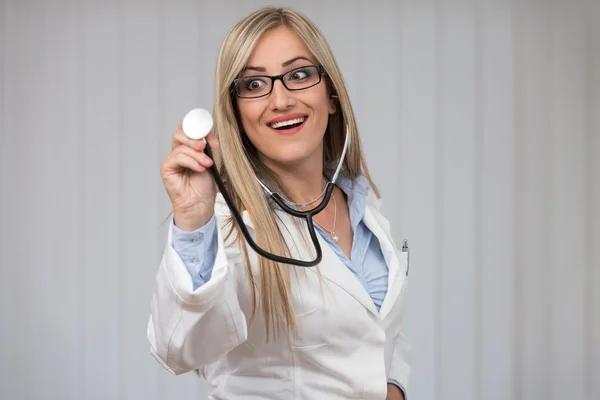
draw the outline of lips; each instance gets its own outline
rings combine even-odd
[[[306,114],[298,114],[290,114],[283,116],[278,117],[271,120],[267,123],[270,129],[279,134],[287,135],[296,133],[300,131],[304,126],[308,118]]]
[[[270,124],[271,129],[272,128],[277,129],[294,126],[294,125],[301,124],[305,119],[304,117],[301,117],[297,118],[284,121],[277,122]]]

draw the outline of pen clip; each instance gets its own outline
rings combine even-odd
[[[402,248],[402,252],[406,252],[407,254],[407,260],[405,272],[406,276],[408,276],[409,272],[410,256],[410,250],[408,246],[408,242],[405,238],[403,244]]]

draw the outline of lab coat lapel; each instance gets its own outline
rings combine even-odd
[[[382,319],[388,314],[402,288],[404,281],[404,275],[399,272],[402,268],[394,245],[389,232],[389,223],[379,211],[379,200],[370,192],[367,201],[364,219],[365,224],[379,240],[383,255],[389,270],[388,277],[388,290],[379,312],[377,310],[373,302],[365,288],[350,270],[346,267],[326,241],[318,233],[317,235],[323,254],[321,263],[316,267],[304,268],[312,273],[320,273],[322,277],[344,290],[374,314],[379,314]],[[292,256],[305,260],[313,258],[309,250],[297,245],[305,243],[300,233],[295,227],[294,218],[281,210],[275,210],[281,221],[282,232]],[[252,234],[254,230],[252,222],[247,211],[243,211],[241,216]],[[227,207],[222,197],[220,206]],[[302,224],[306,223],[301,219]]]
[[[388,268],[388,289],[385,297],[380,309],[379,313],[382,319],[389,313],[397,298],[405,282],[406,277],[404,272],[406,267],[407,257],[400,257],[397,249],[393,241],[389,228],[389,223],[376,206],[371,192],[368,200],[364,218],[365,225],[369,228],[379,241],[382,253]]]
[[[352,296],[371,312],[375,314],[378,313],[374,303],[367,291],[350,269],[342,262],[334,251],[321,235],[318,235],[320,245],[323,251],[323,259],[318,267],[321,275],[332,283],[338,286]],[[311,268],[313,272],[317,273],[317,269]]]
[[[319,274],[325,279],[341,288],[353,297],[371,312],[377,314],[377,310],[367,291],[361,283],[339,258],[335,252],[320,234],[316,234],[322,250],[322,261],[318,266],[306,268],[309,272]],[[291,236],[284,232],[284,236],[293,256],[303,260],[314,259],[312,253],[313,249],[309,250],[303,246],[297,247],[296,244],[303,244],[304,242],[298,230],[290,228]],[[294,225],[292,219],[295,218],[282,211],[277,211],[284,224],[289,227]],[[309,245],[312,246],[312,242],[308,239]]]

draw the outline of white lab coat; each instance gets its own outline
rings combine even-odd
[[[238,246],[225,246],[222,231],[218,230],[218,247],[211,279],[193,292],[192,281],[181,259],[171,245],[171,232],[158,270],[147,334],[153,356],[169,371],[177,375],[197,369],[207,381],[210,400],[252,400],[256,399],[291,400],[316,400],[357,399],[382,400],[386,398],[388,378],[394,379],[405,387],[407,398],[411,399],[409,380],[410,368],[407,362],[410,346],[401,332],[406,298],[408,254],[397,249],[391,238],[388,222],[381,213],[380,201],[371,191],[367,200],[364,222],[378,238],[389,269],[388,291],[379,312],[365,289],[324,240],[318,235],[324,256],[318,268],[298,268],[298,275],[292,273],[293,304],[299,333],[294,337],[284,332],[275,342],[265,343],[264,315],[259,312],[250,321],[251,303],[247,273]],[[282,211],[277,212],[288,229],[283,229],[292,256],[309,259],[308,251],[293,243],[303,243],[291,217]],[[215,210],[219,226],[230,212],[219,193]],[[251,233],[254,229],[245,211],[243,217]],[[257,255],[249,248],[248,254],[256,266]]]

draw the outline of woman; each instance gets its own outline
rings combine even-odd
[[[305,268],[273,262],[256,254],[247,244],[207,169],[214,163],[204,152],[204,142],[187,139],[180,125],[173,136],[171,153],[161,162],[161,176],[174,210],[166,247],[157,276],[157,287],[152,299],[148,333],[152,355],[174,375],[196,370],[206,379],[211,399],[349,399],[398,400],[407,395],[410,370],[406,359],[410,348],[401,331],[407,279],[408,254],[397,250],[392,241],[387,220],[381,215],[381,203],[362,154],[355,119],[342,76],[326,40],[315,26],[301,14],[288,8],[263,8],[246,17],[233,27],[223,42],[217,61],[213,131],[206,137],[227,188],[257,244],[271,253],[311,261],[315,254],[305,225],[268,201],[256,177],[300,210],[315,208],[342,152],[347,127],[352,140],[343,164],[343,172],[325,209],[314,217],[324,255],[318,267]]]

